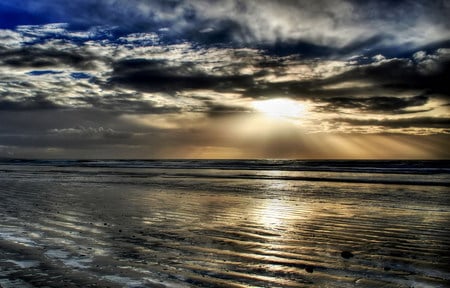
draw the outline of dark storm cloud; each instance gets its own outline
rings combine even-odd
[[[212,101],[205,101],[204,103],[206,106],[206,112],[208,116],[213,117],[220,117],[244,114],[245,113],[250,113],[251,111],[250,109],[245,107],[233,105],[227,105],[223,104],[215,103]]]
[[[94,84],[78,83],[75,84],[63,81],[57,81],[57,87],[51,86],[40,86],[38,80],[34,84],[24,81],[17,83],[8,83],[3,86],[10,91],[0,92],[0,111],[38,111],[48,113],[48,110],[56,110],[73,111],[80,110],[103,111],[118,114],[163,114],[180,112],[182,108],[171,105],[161,105],[150,99],[144,99],[144,96],[138,92],[126,92],[119,90],[108,90],[104,91],[100,94],[93,92],[99,87]],[[81,92],[73,92],[81,88]],[[69,98],[65,94],[70,96]]]
[[[444,0],[426,1],[428,0],[398,0],[394,1],[388,0],[369,0],[363,1],[355,0],[351,0],[351,2],[357,7],[355,12],[363,15],[369,19],[384,19],[392,21],[395,21],[399,19],[405,21],[405,26],[421,17],[426,17],[428,21],[433,21],[445,27],[450,27],[450,23],[446,14],[450,10],[450,5],[448,1]]]
[[[448,16],[450,9],[448,1],[339,1],[335,0],[301,1],[283,0],[274,2],[270,0],[223,0],[219,1],[205,0],[179,0],[175,1],[151,0],[105,0],[91,1],[87,0],[71,1],[56,0],[38,1],[24,0],[19,4],[11,3],[11,14],[21,10],[25,14],[33,14],[42,15],[42,23],[57,22],[69,22],[72,28],[87,28],[100,25],[118,26],[118,33],[141,32],[157,32],[164,27],[163,37],[167,44],[186,40],[208,45],[222,45],[266,47],[267,51],[280,55],[300,54],[312,57],[361,52],[377,49],[390,50],[393,54],[436,41],[445,40],[450,23]],[[418,31],[427,31],[427,33],[418,33]]]
[[[408,59],[393,59],[385,62],[370,65],[358,66],[349,71],[325,80],[323,84],[333,84],[351,81],[369,81],[375,85],[385,88],[422,90],[428,93],[436,93],[450,95],[450,87],[448,84],[448,77],[450,74],[450,60],[446,59],[435,63],[436,66],[424,71],[421,69],[428,69],[425,67],[422,68],[419,64],[414,64]]]
[[[82,49],[78,49],[73,51],[63,51],[52,48],[42,48],[29,46],[18,49],[6,49],[0,50],[0,62],[4,65],[10,66],[16,68],[34,68],[55,67],[59,67],[63,65],[79,69],[94,69],[95,65],[93,61],[97,59],[95,56],[87,52],[82,51]]]
[[[184,90],[195,89],[208,89],[220,91],[227,91],[239,88],[245,88],[253,86],[253,77],[249,75],[215,75],[202,71],[199,66],[192,62],[184,62],[171,65],[168,61],[164,60],[132,59],[116,62],[113,66],[113,72],[108,84],[112,85],[116,84],[149,92],[164,92],[171,93]]]
[[[124,93],[110,92],[102,95],[101,97],[97,95],[91,96],[78,96],[76,99],[92,107],[91,109],[120,113],[139,114],[157,114],[176,113],[182,110],[178,107],[168,105],[162,106],[153,101],[143,99],[142,94],[137,92],[133,93]]]
[[[365,98],[337,97],[330,98],[325,100],[330,104],[326,106],[326,110],[338,110],[341,108],[345,108],[356,109],[369,112],[374,112],[390,114],[391,113],[401,113],[424,112],[424,110],[412,111],[403,111],[407,108],[425,105],[428,101],[430,97],[423,95],[413,97],[405,98],[396,97],[380,96],[376,96]]]
[[[230,19],[221,19],[219,20],[210,20],[204,21],[183,31],[183,35],[191,41],[198,43],[210,45],[237,46],[236,39],[245,39],[245,36],[251,32],[245,27],[241,26],[237,21]],[[206,29],[203,27],[208,27]]]
[[[279,56],[298,55],[309,58],[322,57],[338,58],[346,55],[350,55],[360,53],[365,50],[370,52],[371,54],[375,53],[379,50],[384,51],[382,47],[382,42],[388,36],[377,35],[364,39],[357,39],[342,47],[335,47],[331,45],[322,45],[300,40],[281,41],[277,41],[273,43],[269,43],[257,45],[257,47],[265,51],[266,53]]]
[[[334,119],[337,121],[347,123],[356,126],[379,126],[387,128],[444,128],[450,128],[450,118],[445,117],[441,118],[437,117],[410,117],[412,118],[392,119],[360,119],[344,118]]]
[[[181,108],[169,105],[161,106],[153,101],[143,99],[142,95],[138,93],[122,93],[112,92],[101,96],[97,95],[91,96],[81,95],[77,97],[72,97],[70,101],[77,101],[76,105],[64,99],[55,99],[52,100],[48,98],[53,94],[52,91],[45,92],[41,91],[32,96],[15,95],[9,95],[9,99],[2,99],[4,97],[0,95],[0,111],[29,111],[66,110],[80,110],[103,111],[121,114],[127,113],[132,114],[161,114],[181,112]],[[13,98],[15,100],[8,100]]]
[[[448,53],[441,49],[421,60],[413,60],[406,58],[387,59],[380,62],[372,61],[367,64],[347,64],[344,72],[325,77],[313,77],[309,79],[299,80],[279,81],[275,83],[261,83],[252,87],[248,87],[244,94],[251,97],[269,97],[273,95],[283,95],[299,99],[307,99],[317,102],[329,102],[329,108],[361,108],[367,111],[393,111],[426,104],[430,94],[437,94],[449,99],[450,93],[450,87],[447,82],[450,74],[450,61]],[[375,96],[386,92],[398,94],[403,91],[414,91],[423,95],[410,98],[387,96]],[[339,85],[343,83],[364,83],[364,88],[354,84],[346,87],[329,88],[334,85]],[[279,71],[285,70],[288,63],[281,63]],[[310,63],[311,68],[317,64]],[[272,65],[277,66],[276,62]]]
[[[125,113],[150,113],[155,114],[172,113],[181,111],[180,107],[159,104],[147,99],[143,99],[141,92],[152,93],[164,93],[172,96],[179,92],[190,90],[207,90],[219,92],[237,93],[244,97],[259,98],[288,97],[328,104],[321,108],[323,112],[340,110],[338,108],[353,108],[363,112],[394,113],[407,113],[406,108],[424,106],[428,101],[431,94],[435,97],[448,97],[450,92],[447,80],[450,70],[450,58],[448,49],[439,49],[430,54],[420,50],[409,58],[399,58],[387,59],[379,54],[377,59],[369,59],[367,64],[352,60],[339,62],[346,64],[342,72],[333,72],[333,67],[327,68],[326,63],[320,59],[304,59],[298,56],[276,57],[249,49],[237,49],[223,48],[226,60],[211,58],[217,49],[204,49],[199,54],[195,46],[185,45],[183,49],[187,59],[173,57],[170,46],[149,46],[153,47],[167,47],[166,54],[158,54],[157,59],[152,59],[152,53],[143,54],[149,58],[133,58],[133,45],[129,45],[123,58],[114,59],[114,54],[118,44],[114,42],[103,42],[103,47],[87,48],[87,44],[81,46],[49,42],[38,46],[34,45],[0,50],[0,62],[5,67],[32,69],[26,74],[32,76],[59,76],[66,69],[82,70],[88,68],[98,68],[97,62],[112,71],[102,74],[109,78],[98,79],[92,74],[70,70],[65,72],[73,81],[57,79],[59,89],[33,85],[31,80],[19,81],[12,76],[0,75],[5,87],[12,90],[8,99],[2,99],[2,109],[42,109],[79,107],[85,104],[94,109],[115,111]],[[246,111],[245,107],[234,107],[218,102],[213,105],[208,104],[207,114],[213,116],[234,111]],[[41,98],[14,97],[13,89],[26,89],[23,84],[27,84],[31,91],[39,91]],[[68,104],[63,100],[59,101],[49,100],[61,94],[63,87],[78,104]],[[296,65],[302,65],[312,70],[324,65],[320,73],[304,72],[304,75],[291,69]],[[366,83],[365,87],[349,86],[342,88],[329,88],[347,82]],[[383,96],[408,90],[407,95],[422,94],[415,97]],[[34,70],[40,66],[57,67],[60,70]],[[270,79],[286,76],[291,80],[282,81]],[[69,90],[75,88],[79,91],[76,96]],[[102,49],[110,49],[110,55],[103,53]],[[136,90],[122,93],[121,88]],[[243,73],[242,69],[251,69],[252,73],[247,72]],[[211,57],[206,62],[202,57]],[[417,108],[416,112],[426,110]],[[101,92],[93,91],[103,88]]]
[[[31,110],[47,110],[63,108],[61,106],[48,99],[46,94],[42,92],[37,92],[34,96],[28,97],[16,97],[20,99],[14,100],[1,99],[5,96],[0,95],[0,111],[8,111]]]
[[[313,77],[305,79],[273,82],[265,81],[263,77],[272,75],[281,76],[287,75],[292,60],[275,57],[266,57],[256,61],[253,67],[257,68],[253,74],[240,74],[242,63],[223,63],[211,70],[205,70],[203,64],[191,61],[174,61],[162,59],[134,59],[118,60],[112,64],[113,71],[108,81],[100,84],[106,89],[114,89],[118,87],[124,87],[150,93],[166,93],[170,95],[189,90],[209,90],[221,92],[240,92],[242,96],[255,98],[284,96],[328,104],[320,108],[322,112],[337,111],[341,108],[351,108],[364,112],[373,112],[386,114],[393,113],[397,114],[430,111],[426,109],[404,110],[413,107],[419,107],[428,103],[430,97],[448,97],[450,93],[447,83],[450,65],[448,53],[440,51],[424,56],[420,59],[388,59],[367,64],[348,64],[344,72],[327,77]],[[153,103],[141,100],[138,92],[125,94],[106,94],[102,97],[94,96],[81,97],[78,99],[99,109],[114,110],[130,113],[170,113],[180,111],[178,107],[159,107]],[[234,107],[223,104],[208,104],[207,112],[210,116],[225,115],[229,112],[246,112],[246,107]],[[388,96],[376,96],[388,91],[390,94],[405,91],[424,94],[412,97]],[[348,82],[362,82],[370,84],[363,87],[329,88],[330,85],[337,85]],[[249,57],[235,52],[236,59],[246,61]],[[315,63],[308,61],[304,64],[314,67]],[[322,63],[317,59],[317,66]]]

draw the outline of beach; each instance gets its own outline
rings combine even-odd
[[[0,165],[0,288],[57,287],[381,287],[450,287],[450,240],[450,220],[449,161],[376,162],[340,161],[182,161],[26,161],[4,160]]]

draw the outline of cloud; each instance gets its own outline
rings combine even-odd
[[[66,33],[68,27],[68,23],[50,23],[52,24],[36,25],[20,25],[16,27],[16,31],[17,31],[29,37],[38,38],[50,38],[54,36],[60,37]]]
[[[144,95],[138,92],[125,92],[120,90],[116,91],[111,91],[100,95],[82,96],[77,97],[76,100],[88,105],[90,109],[115,112],[125,114],[157,114],[176,113],[181,111],[180,107],[170,104],[163,105],[157,102],[157,97],[152,97],[156,100],[149,99],[145,99]]]
[[[391,128],[408,128],[412,127],[429,128],[450,128],[450,118],[446,117],[409,117],[411,118],[393,119],[364,119],[342,118],[336,119],[336,121],[344,122],[352,125],[361,126],[379,126]]]
[[[55,128],[48,131],[50,135],[52,134],[64,137],[68,137],[73,136],[85,138],[109,138],[113,139],[124,138],[128,138],[132,136],[132,133],[122,132],[117,131],[111,128],[107,128],[99,127],[97,128],[93,127],[89,127],[79,126],[72,128],[65,128],[59,129]]]
[[[110,85],[118,84],[126,87],[130,87],[144,91],[151,92],[162,92],[173,93],[179,91],[193,89],[208,89],[220,91],[225,91],[248,87],[253,85],[253,78],[249,75],[216,75],[205,72],[195,62],[187,62],[177,63],[174,65],[165,60],[137,59],[127,59],[114,63],[112,76],[109,81]]]
[[[38,15],[47,15],[47,22],[56,22],[67,21],[75,28],[86,28],[102,25],[117,27],[125,33],[166,31],[161,39],[168,42],[182,39],[204,44],[249,46],[264,45],[279,47],[270,51],[284,53],[292,48],[292,52],[310,55],[317,55],[315,51],[322,50],[322,54],[363,51],[367,49],[395,48],[400,53],[405,50],[448,39],[450,25],[447,18],[450,8],[446,1],[352,1],[333,0],[303,1],[282,0],[276,2],[269,0],[222,0],[218,1],[204,0],[187,1],[137,0],[122,1],[116,0],[102,0],[96,1],[80,0],[75,3],[60,0],[38,1],[26,0],[14,5],[21,11]]]
[[[33,107],[32,92],[48,93],[46,99],[57,107],[93,108],[130,113],[170,113],[181,110],[172,97],[190,91],[207,90],[211,92],[238,93],[243,98],[289,97],[328,105],[320,107],[336,111],[340,108],[351,108],[365,112],[388,113],[403,113],[412,112],[407,108],[425,106],[431,97],[447,97],[450,93],[446,80],[449,70],[450,56],[448,49],[442,48],[432,52],[418,51],[409,58],[391,58],[381,55],[364,60],[360,57],[338,60],[310,59],[292,55],[282,57],[269,54],[262,50],[224,47],[200,48],[189,43],[167,45],[161,42],[155,33],[133,33],[116,39],[90,40],[81,44],[74,40],[59,41],[50,39],[42,43],[28,44],[20,48],[1,48],[0,77],[11,96],[3,100],[5,105],[20,107],[19,99],[29,103],[22,107]],[[33,31],[66,35],[67,26],[59,24],[42,27],[33,26]],[[213,102],[220,106],[211,108],[211,115],[221,107],[233,106],[219,101]],[[1,66],[16,68],[13,74],[1,73]],[[27,95],[32,98],[13,99],[14,95]],[[235,110],[245,111],[246,107],[234,104]],[[37,79],[31,79],[19,74],[19,70]],[[150,100],[151,95],[159,94],[153,98],[160,100]],[[161,98],[165,98],[165,104],[161,105]],[[427,111],[423,107],[415,111]]]
[[[406,98],[382,96],[374,96],[366,98],[337,97],[330,98],[325,100],[328,104],[325,109],[334,110],[338,110],[342,108],[349,109],[356,109],[365,112],[374,112],[390,114],[393,113],[410,113],[423,112],[428,110],[415,110],[409,111],[404,109],[412,107],[423,106],[429,101],[429,97],[424,95],[420,95],[418,96],[410,97]]]
[[[450,73],[450,63],[447,49],[440,49],[429,55],[421,61],[414,61],[408,58],[394,58],[371,61],[367,63],[361,63],[352,60],[330,62],[322,61],[304,61],[301,70],[295,71],[295,67],[300,67],[298,61],[286,61],[280,65],[279,69],[275,68],[280,74],[272,72],[264,77],[265,81],[259,81],[259,85],[249,87],[243,94],[252,97],[269,97],[273,95],[281,95],[299,99],[308,99],[318,103],[323,102],[331,104],[327,107],[334,108],[339,105],[357,108],[363,108],[367,111],[397,110],[411,106],[418,106],[426,103],[425,98],[432,94],[441,96],[448,99],[450,92],[447,78]],[[405,98],[404,93],[409,97],[413,94],[421,94],[417,98]],[[270,81],[271,77],[278,81]],[[427,61],[433,61],[430,65]]]
[[[34,38],[25,35],[22,33],[16,31],[3,29],[0,29],[0,50],[3,46],[3,49],[7,48],[11,49],[12,48],[19,48],[21,44],[32,40]]]
[[[349,81],[368,81],[374,84],[385,88],[406,89],[412,89],[421,90],[430,93],[441,93],[446,95],[450,95],[450,90],[446,79],[450,72],[450,60],[444,59],[436,63],[436,67],[431,68],[425,74],[422,70],[421,65],[423,62],[417,64],[413,63],[408,59],[390,59],[380,62],[357,66],[355,68],[336,76],[325,80],[326,84],[330,84]]]
[[[430,99],[445,98],[450,94],[445,80],[449,67],[449,50],[442,48],[432,52],[418,51],[409,58],[391,58],[381,55],[364,60],[360,57],[340,60],[307,59],[294,55],[280,57],[269,54],[262,50],[224,47],[200,48],[188,43],[168,45],[160,42],[154,33],[133,33],[120,36],[116,41],[111,39],[95,41],[90,40],[82,44],[70,40],[58,41],[51,39],[39,44],[28,44],[21,48],[5,48],[0,51],[4,57],[0,62],[0,79],[6,92],[2,101],[4,109],[39,109],[40,105],[44,109],[95,109],[120,113],[143,114],[163,114],[184,111],[195,111],[207,113],[212,117],[219,115],[231,115],[235,112],[247,112],[249,106],[243,102],[231,104],[220,100],[218,93],[236,93],[243,99],[286,97],[310,101],[319,105],[315,112],[328,112],[351,109],[365,113],[395,114],[431,111],[436,104],[431,104]],[[208,102],[184,96],[189,91],[206,91],[215,97],[207,97]],[[55,26],[48,25],[41,29],[33,26],[33,31],[52,31],[66,35],[65,26],[59,24]],[[1,73],[2,67],[15,67],[15,73]],[[41,96],[35,98],[36,92]]]
[[[27,97],[21,98],[14,100],[0,99],[0,111],[7,111],[28,110],[42,110],[57,109],[62,107],[53,102],[48,99],[45,93],[36,92],[32,97]]]
[[[278,5],[268,1],[222,2],[222,7],[209,1],[130,1],[139,7],[139,11],[124,1],[103,1],[93,2],[92,10],[67,24],[27,25],[14,30],[0,30],[0,61],[0,144],[4,151],[38,151],[44,155],[90,155],[94,157],[124,155],[142,157],[198,155],[199,151],[212,151],[208,156],[221,151],[244,157],[249,155],[291,157],[302,154],[313,155],[319,143],[335,143],[332,137],[317,137],[312,135],[347,133],[362,136],[366,134],[442,135],[449,133],[448,105],[450,93],[448,86],[450,51],[444,41],[415,49],[418,40],[392,54],[381,52],[383,44],[395,49],[398,38],[385,34],[398,12],[384,16],[375,14],[368,22],[381,25],[366,35],[366,26],[345,28],[366,14],[360,8],[391,4],[321,1],[308,5],[301,1],[280,1]],[[285,98],[299,101],[307,114],[286,121],[270,119],[253,111],[252,102],[272,98]],[[113,13],[111,6],[101,13],[111,12],[103,24],[120,24],[120,28],[109,26],[91,26],[102,19],[87,19],[86,14],[97,18],[96,9],[103,9],[106,4],[118,4],[124,10]],[[318,12],[319,6],[334,3],[340,8],[347,7],[353,9],[349,19],[341,19],[342,14],[330,11],[330,7]],[[39,1],[34,8],[39,9],[58,7],[63,3]],[[124,26],[120,23],[124,14],[137,16]],[[75,12],[89,3],[81,0],[79,7],[68,4]],[[333,22],[339,32],[336,38],[330,28]],[[269,18],[286,12],[286,19]],[[299,8],[304,9],[298,18],[293,17]],[[351,34],[360,28],[361,38]],[[268,22],[257,27],[265,16]],[[159,24],[138,26],[152,21]],[[435,143],[436,147],[444,147],[443,142]],[[413,12],[422,15],[414,6]],[[403,9],[404,3],[396,7]],[[299,30],[297,34],[288,31]]]
[[[239,115],[243,114],[250,113],[253,111],[247,107],[243,106],[233,105],[228,105],[219,103],[215,103],[212,101],[205,101],[206,108],[206,112],[209,117],[227,117],[235,115]]]
[[[48,48],[34,47],[29,46],[17,49],[0,50],[0,60],[3,65],[19,68],[25,67],[36,68],[57,67],[66,66],[84,70],[85,69],[95,69],[95,65],[93,61],[95,57],[89,53],[78,48],[69,50],[59,50],[52,47]]]

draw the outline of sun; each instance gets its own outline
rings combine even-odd
[[[252,102],[252,107],[257,111],[269,117],[274,118],[299,118],[304,116],[307,110],[306,104],[291,99],[283,98],[276,98],[272,99]]]

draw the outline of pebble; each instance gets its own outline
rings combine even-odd
[[[349,259],[353,257],[354,255],[352,252],[348,251],[342,251],[341,253],[341,257],[345,259]]]

